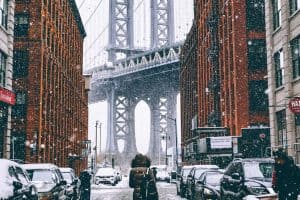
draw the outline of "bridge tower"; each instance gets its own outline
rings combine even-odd
[[[110,80],[106,87],[106,98],[108,102],[108,135],[106,145],[106,154],[108,154],[110,159],[114,158],[119,163],[128,163],[128,159],[131,159],[137,152],[135,137],[135,128],[134,113],[136,104],[141,100],[147,101],[151,111],[151,123],[150,144],[148,154],[155,164],[160,157],[164,164],[165,153],[162,152],[161,141],[163,138],[168,142],[167,147],[175,146],[175,132],[174,122],[167,118],[176,118],[176,99],[179,89],[177,89],[178,83],[168,82],[169,86],[163,87],[157,83],[157,88],[161,87],[164,91],[158,92],[152,89],[148,91],[137,89],[139,86],[120,92],[120,81]],[[112,63],[116,63],[116,53],[124,53],[128,57],[142,52],[134,47],[134,29],[133,24],[134,16],[134,0],[109,0],[109,44],[107,50],[109,54],[109,59]],[[151,0],[151,48],[158,48],[174,44],[174,0]],[[119,151],[118,141],[124,141],[124,149],[120,155]],[[155,54],[153,59],[164,55]]]
[[[109,0],[109,44],[107,49],[109,53],[109,60],[113,62],[116,58],[116,53],[123,53],[127,55],[132,55],[140,52],[140,50],[134,47],[134,29],[133,25],[134,19],[134,0]],[[170,45],[174,43],[174,0],[151,0],[151,48],[162,47],[160,46]]]

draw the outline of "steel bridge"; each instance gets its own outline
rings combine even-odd
[[[109,45],[108,49],[110,62],[108,64],[90,69],[86,73],[92,74],[91,89],[89,96],[89,103],[107,100],[108,104],[108,110],[107,114],[108,124],[106,147],[106,153],[109,157],[109,159],[114,158],[117,165],[123,165],[128,166],[131,160],[137,152],[136,141],[135,134],[144,134],[135,132],[135,107],[142,100],[148,104],[151,114],[150,143],[148,151],[148,155],[154,164],[161,162],[165,163],[166,153],[162,146],[162,140],[167,143],[167,147],[175,147],[176,133],[174,121],[169,119],[176,119],[176,102],[179,91],[179,58],[182,42],[174,43],[174,4],[173,0],[151,0],[151,49],[144,51],[135,48],[133,44],[133,0],[110,0],[109,41]],[[126,55],[126,59],[116,60],[116,53],[122,53]]]

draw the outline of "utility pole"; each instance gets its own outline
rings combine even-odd
[[[177,136],[178,138],[177,133],[177,121],[175,117],[175,119],[168,117],[170,120],[174,121],[175,129],[175,138],[176,136],[175,141],[176,145],[175,143],[176,147],[175,145],[176,153],[175,157],[176,161],[175,159],[176,163],[176,171],[178,168],[178,140]]]
[[[95,141],[95,170],[97,170],[97,142],[98,144],[97,139],[97,130],[99,121],[97,119],[95,127],[96,129],[95,135],[96,133],[95,138],[96,136]]]
[[[100,134],[99,132],[100,136],[100,145],[99,143],[100,150],[100,154],[101,152],[101,139],[102,135],[101,137],[101,131],[102,123],[100,121],[100,128],[99,126],[100,130]]]

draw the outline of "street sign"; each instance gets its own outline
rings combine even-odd
[[[300,113],[300,97],[295,97],[291,99],[289,103],[289,109],[294,113],[296,113],[294,114]]]

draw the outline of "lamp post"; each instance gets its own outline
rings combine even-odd
[[[99,121],[97,119],[95,127],[96,129],[95,135],[96,133],[95,138],[95,166],[94,170],[97,170],[97,142],[98,144],[97,139],[97,130]]]
[[[173,121],[174,121],[175,129],[175,135],[176,139],[175,137],[176,148],[175,146],[176,151],[175,160],[176,158],[175,162],[176,160],[176,171],[178,168],[178,146],[177,131],[177,122],[176,118],[174,119],[169,117],[167,118]]]
[[[101,136],[102,138],[101,134],[101,130],[102,124],[101,121],[99,125],[101,126],[99,126],[100,130],[99,135],[100,133],[100,145],[99,143],[100,150],[100,154],[101,152]]]

